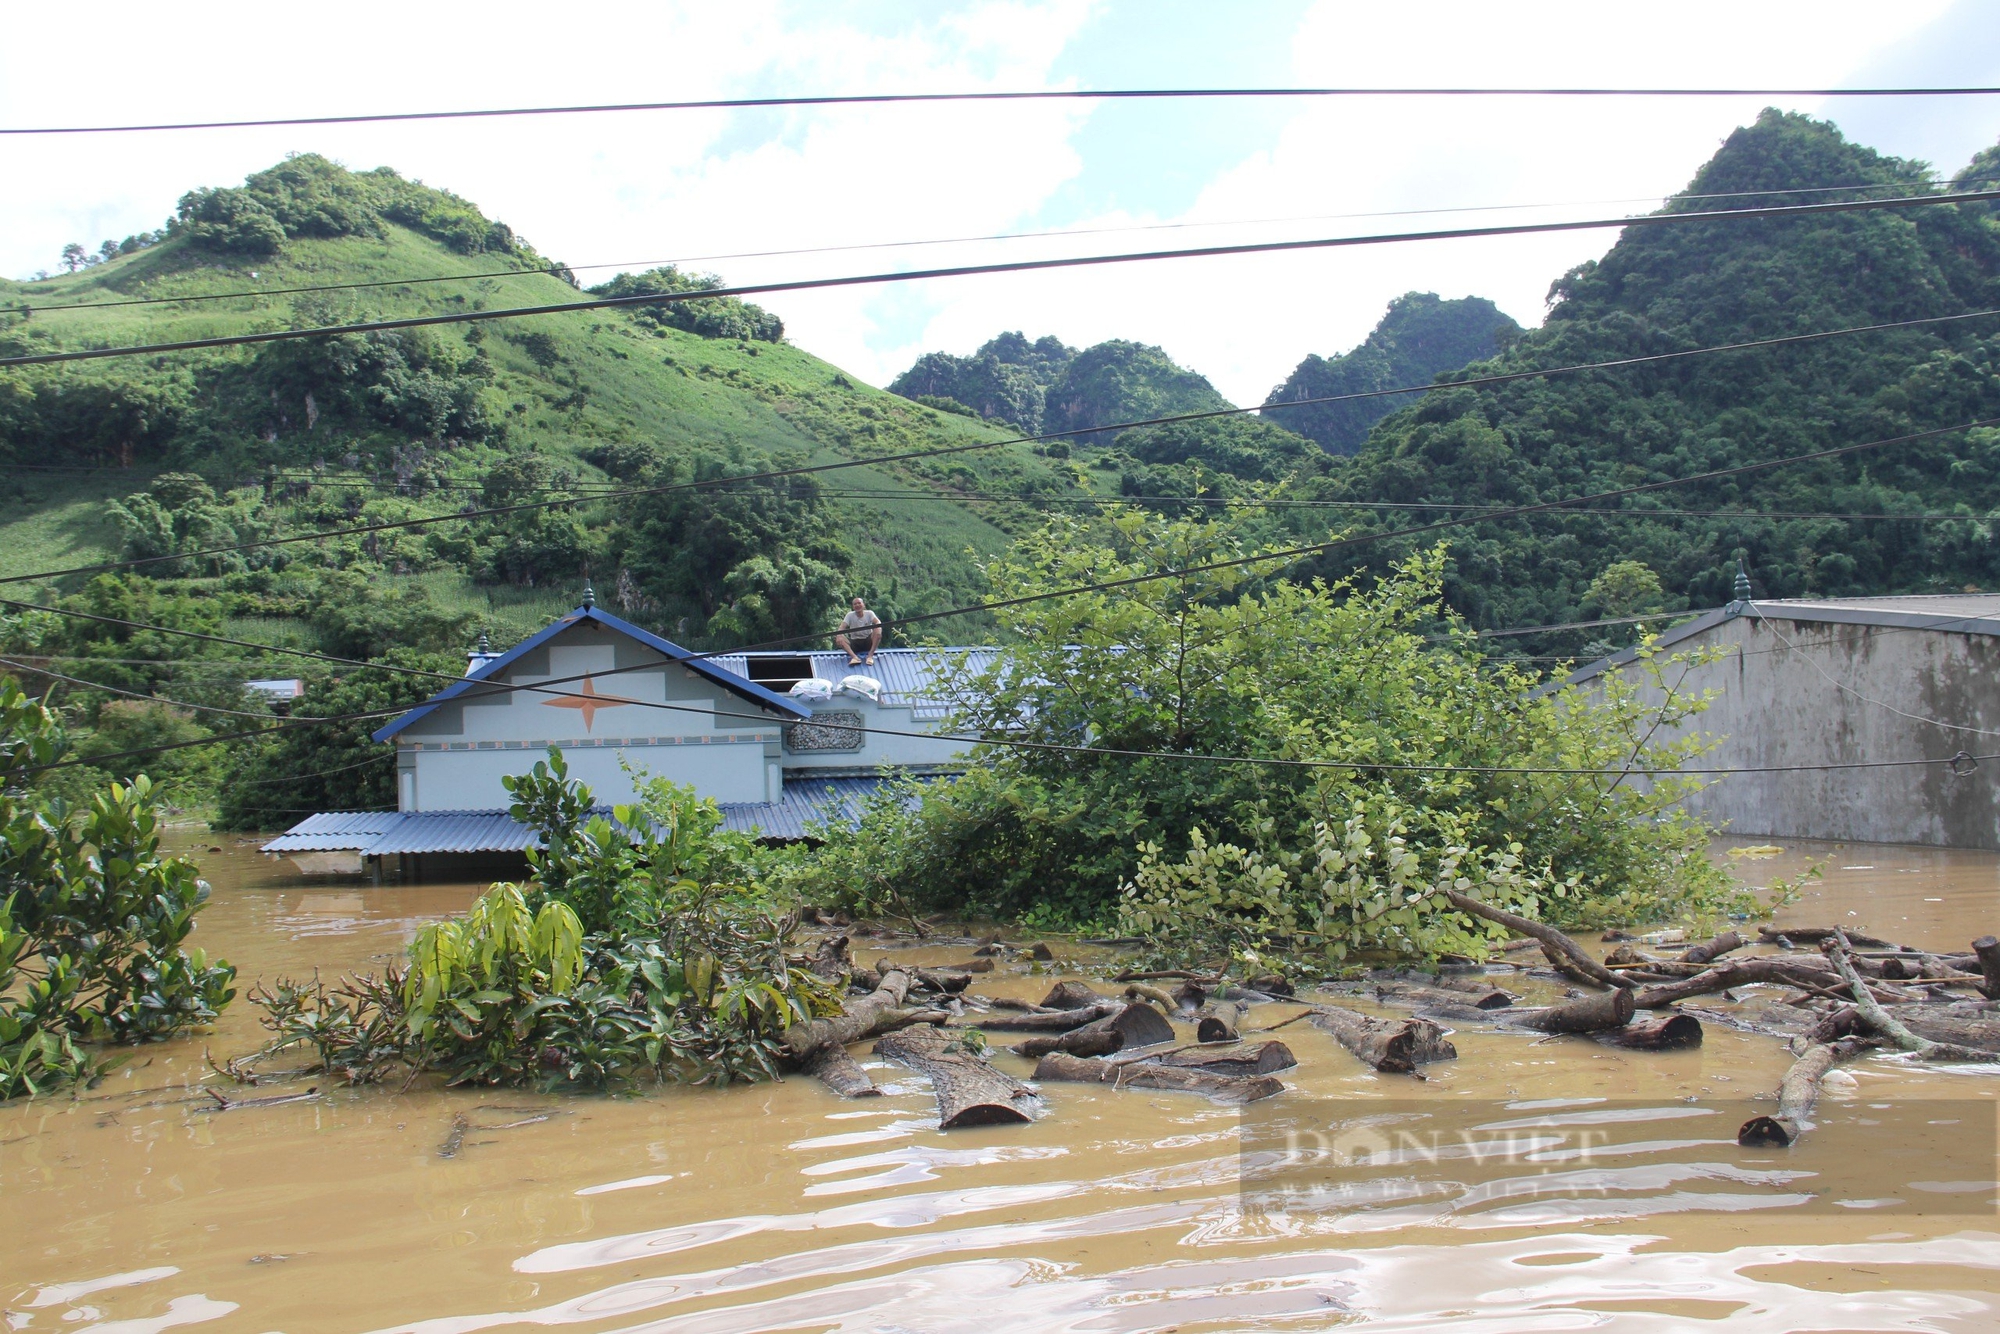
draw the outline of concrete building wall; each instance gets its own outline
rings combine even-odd
[[[1917,759],[1944,761],[1961,751],[1975,754],[2000,752],[2000,638],[1990,634],[1785,618],[1768,614],[1735,616],[1664,649],[1663,656],[1712,645],[1729,650],[1724,659],[1684,675],[1670,668],[1667,681],[1690,693],[1714,688],[1721,693],[1690,728],[1721,738],[1720,744],[1693,767],[1756,768]],[[1942,763],[1868,769],[1799,770],[1721,775],[1689,804],[1735,836],[1813,838],[2000,849],[2000,760],[1987,760],[1969,775],[1956,776]]]

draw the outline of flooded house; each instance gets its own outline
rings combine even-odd
[[[1703,666],[1667,668],[1664,684],[1682,694],[1716,693],[1708,709],[1682,727],[1720,738],[1716,747],[1688,767],[1724,769],[1688,804],[1733,837],[1804,838],[2000,850],[2000,670],[2000,594],[1753,600],[1743,579],[1735,601],[1662,633],[1655,646],[1660,658],[1707,649],[1717,655]],[[1567,682],[1588,688],[1613,673],[1632,672],[1636,651],[1628,649],[1577,670]]]
[[[554,748],[603,809],[633,800],[637,783],[652,775],[685,784],[720,804],[726,827],[776,841],[804,839],[818,820],[852,818],[860,801],[894,775],[947,773],[959,764],[964,744],[937,734],[949,711],[942,694],[949,676],[983,668],[991,651],[976,649],[881,649],[870,666],[850,667],[843,651],[697,654],[605,611],[587,596],[582,605],[505,652],[472,652],[465,676],[379,729],[373,738],[396,753],[396,810],[315,813],[263,847],[312,871],[394,871],[409,879],[482,870],[518,860],[537,836],[511,816],[504,777],[526,772]]]

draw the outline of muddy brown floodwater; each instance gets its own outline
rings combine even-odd
[[[1577,1038],[1459,1031],[1459,1060],[1429,1067],[1427,1080],[1373,1074],[1306,1023],[1282,1032],[1301,1060],[1281,1097],[1238,1111],[1185,1095],[1048,1085],[1049,1115],[1033,1125],[940,1132],[922,1080],[865,1058],[889,1096],[843,1103],[808,1079],[722,1091],[666,1089],[621,1098],[321,1087],[313,1101],[217,1111],[203,1047],[222,1057],[257,1045],[254,1013],[239,1003],[212,1035],[147,1049],[90,1093],[0,1107],[0,1301],[15,1332],[151,1334],[186,1325],[210,1334],[448,1333],[540,1326],[597,1331],[1104,1331],[1362,1328],[1473,1331],[1893,1331],[2000,1330],[2000,1216],[1995,1216],[1993,1106],[2000,1075],[1865,1059],[1831,1081],[1814,1132],[1793,1150],[1738,1149],[1734,1128],[1775,1086],[1789,1059],[1776,1040],[1711,1024],[1701,1050],[1639,1054]],[[475,886],[367,887],[303,880],[242,847],[200,857],[217,890],[197,938],[255,978],[381,968],[425,921],[463,908]],[[1825,856],[1828,878],[1780,922],[1837,922],[1916,945],[1953,946],[2000,927],[2000,857],[1851,844],[1736,863],[1752,883]],[[981,993],[1034,998],[1057,976],[1014,965],[978,980]],[[1250,1023],[1276,1023],[1297,1007],[1267,1006]],[[963,958],[963,949],[911,953],[920,960]]]

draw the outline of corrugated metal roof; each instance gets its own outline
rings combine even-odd
[[[946,714],[945,682],[976,674],[992,665],[998,650],[986,647],[881,649],[877,653],[873,664],[859,667],[849,666],[846,655],[838,651],[766,652],[725,654],[710,659],[718,668],[749,679],[751,659],[811,658],[813,675],[837,683],[845,676],[859,673],[882,682],[881,704],[916,709],[918,718],[938,718]]]
[[[365,855],[376,856],[394,854],[516,852],[540,845],[540,837],[505,811],[442,811],[404,813],[400,822],[363,850]]]
[[[334,813],[316,814],[261,847],[267,853],[351,851],[367,856],[410,854],[518,852],[540,844],[538,836],[503,810],[471,811]],[[807,838],[811,826],[826,819],[858,822],[862,801],[887,781],[877,776],[787,780],[782,799],[774,803],[725,803],[720,805],[725,828],[780,842]]]
[[[313,814],[262,848],[265,852],[322,851],[358,850],[374,842],[404,817],[401,812],[333,812]]]

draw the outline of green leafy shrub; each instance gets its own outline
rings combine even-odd
[[[630,307],[629,311],[636,320],[657,330],[678,329],[705,337],[771,342],[783,342],[784,330],[782,319],[758,306],[733,297],[718,297]],[[683,273],[672,265],[639,273],[622,273],[607,282],[586,290],[595,297],[626,297],[657,294],[700,293],[725,286],[720,276]]]
[[[40,1092],[58,1083],[91,1077],[102,1067],[76,1044],[100,1041],[131,1043],[167,1038],[212,1021],[234,995],[232,966],[182,948],[211,892],[191,860],[161,854],[156,792],[147,777],[107,786],[79,807],[28,786],[22,771],[61,761],[69,747],[55,715],[7,681],[0,688],[0,879],[0,1099]]]
[[[750,843],[720,830],[720,810],[688,788],[641,776],[639,802],[597,814],[590,789],[570,779],[559,751],[508,782],[514,814],[541,834],[527,885],[494,885],[463,919],[426,926],[411,947],[407,970],[335,986],[286,982],[252,995],[274,1037],[252,1062],[290,1051],[309,1051],[314,1067],[365,1083],[399,1072],[440,1075],[447,1084],[560,1085],[599,1088],[646,1078],[718,1083],[774,1077],[789,1025],[839,1008],[824,982],[789,960],[784,944],[797,919],[775,914],[760,894],[733,879],[747,869]]]
[[[1125,513],[1107,540],[1064,521],[986,565],[1011,634],[989,669],[958,682],[953,729],[1004,744],[975,748],[962,777],[911,786],[867,806],[859,827],[819,830],[823,846],[775,853],[771,881],[809,900],[864,910],[924,913],[944,909],[1050,924],[1113,926],[1120,915],[1193,894],[1188,911],[1240,920],[1242,946],[1427,953],[1456,947],[1468,924],[1370,917],[1375,870],[1337,894],[1328,886],[1352,835],[1431,884],[1442,874],[1530,896],[1562,921],[1607,912],[1634,918],[1741,906],[1705,855],[1707,829],[1676,805],[1690,785],[1674,772],[1707,744],[1698,734],[1661,743],[1707,703],[1675,688],[1686,662],[1641,656],[1665,703],[1649,705],[1638,681],[1609,685],[1601,697],[1537,694],[1523,672],[1491,669],[1440,601],[1446,558],[1440,549],[1412,559],[1371,587],[1275,579],[1286,562],[1256,561],[1231,525]],[[1225,922],[1151,923],[1142,932],[1178,950]],[[1116,587],[1041,599],[1041,593],[1109,581]],[[1244,563],[1157,578],[1161,573],[1244,559]]]

